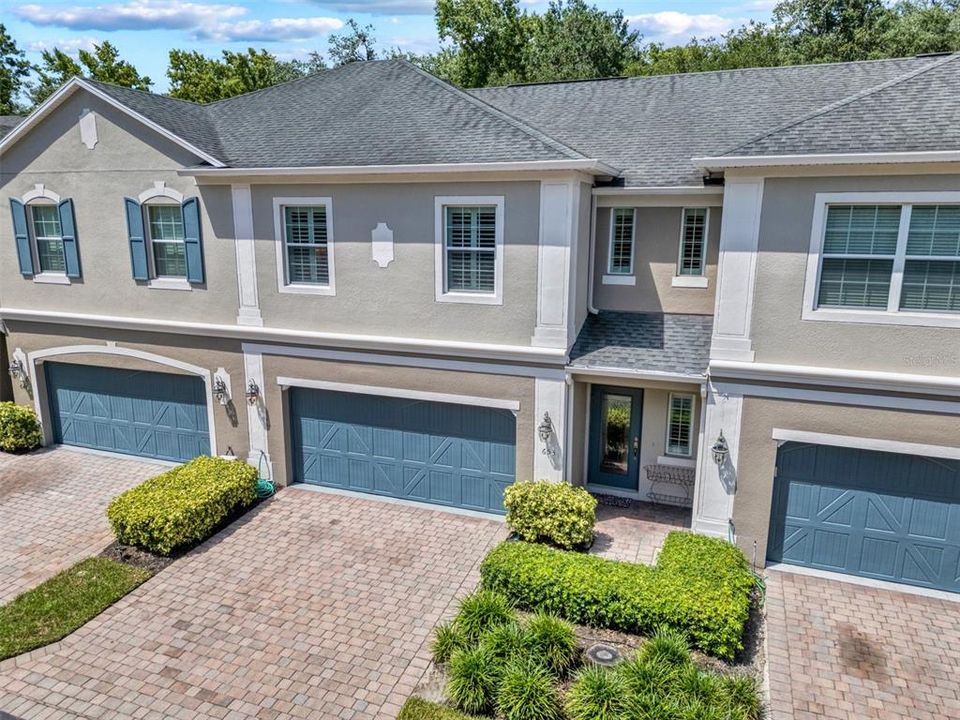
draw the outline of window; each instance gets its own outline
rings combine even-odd
[[[899,306],[900,310],[940,312],[960,312],[960,206],[924,206],[914,205],[912,209],[905,255],[902,289]]]
[[[60,216],[57,205],[47,204],[31,204],[30,211],[40,273],[66,274],[66,264]]]
[[[692,441],[694,396],[691,394],[671,393],[669,397],[669,411],[666,450],[667,455],[689,457],[693,454]]]
[[[633,255],[635,231],[635,210],[631,208],[613,208],[612,213],[609,253],[608,272],[612,275],[633,275]]]
[[[154,267],[154,275],[158,278],[187,278],[186,248],[182,208],[178,205],[147,205],[148,230],[151,244]]]
[[[503,223],[503,197],[436,197],[436,300],[442,302],[456,302],[498,304],[502,303]]]
[[[680,247],[678,265],[678,276],[701,276],[705,274],[707,234],[709,212],[707,208],[684,208],[682,222]]]
[[[325,206],[292,206],[284,207],[284,235],[286,250],[287,281],[292,284],[328,286],[330,281],[327,214]]]

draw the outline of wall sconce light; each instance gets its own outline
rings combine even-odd
[[[719,466],[724,464],[729,455],[729,446],[721,430],[718,438],[711,448],[713,460]]]
[[[537,429],[538,435],[541,441],[544,445],[542,452],[544,454],[551,455],[553,452],[550,442],[552,436],[554,432],[554,427],[548,412],[545,412],[542,420]]]
[[[11,362],[9,368],[9,373],[12,379],[18,383],[22,388],[26,388],[29,383],[29,378],[25,368],[22,362],[19,358],[14,358]]]
[[[227,405],[229,401],[229,397],[226,384],[221,377],[218,376],[214,378],[213,396],[221,406]]]
[[[248,384],[246,392],[246,400],[249,405],[256,405],[260,396],[260,388],[252,378]]]

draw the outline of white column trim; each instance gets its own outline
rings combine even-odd
[[[252,203],[252,193],[250,184],[234,184],[231,188],[239,302],[237,324],[261,327],[263,323],[260,310],[259,303]]]
[[[712,385],[708,386],[702,425],[703,429],[699,446],[694,499],[692,529],[696,532],[726,538],[730,535],[736,489],[743,396],[731,391],[727,386]],[[722,466],[718,466],[713,460],[712,447],[721,431],[726,439],[730,454]]]
[[[259,352],[252,352],[244,345],[243,352],[245,377],[242,396],[247,411],[249,450],[247,462],[255,467],[261,467],[260,463],[261,451],[264,456],[269,479],[273,479],[273,471],[269,453],[267,424],[266,389],[263,367],[263,355]],[[246,401],[246,391],[252,379],[260,390],[258,400],[252,405]]]
[[[537,322],[531,341],[532,345],[542,347],[567,348],[569,344],[570,284],[572,280],[571,266],[576,235],[576,209],[578,182],[574,179],[565,181],[542,181],[540,187],[537,302]]]
[[[568,385],[565,378],[554,380],[535,378],[535,407],[533,427],[534,467],[534,479],[558,482],[565,480],[565,459],[567,436],[566,430],[567,420]],[[553,434],[546,444],[539,438],[538,427],[544,421],[544,413],[548,413],[553,427]],[[544,449],[550,451],[545,454]]]

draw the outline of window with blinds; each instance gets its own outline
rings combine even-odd
[[[631,275],[633,271],[633,263],[635,228],[635,211],[631,208],[614,208],[612,212],[611,235],[609,252],[608,273],[615,275]]]
[[[327,214],[325,206],[289,206],[284,208],[285,242],[287,269],[287,281],[291,284],[316,285],[328,285],[330,280]]]
[[[37,257],[41,273],[65,273],[66,267],[61,224],[57,205],[30,205],[35,240],[37,249]]]
[[[147,205],[148,226],[153,256],[155,276],[159,278],[183,278],[187,277],[186,250],[182,207],[178,205]]]
[[[666,453],[669,455],[688,457],[692,455],[692,440],[694,396],[691,394],[671,393],[669,400],[669,411]]]
[[[707,235],[707,226],[708,210],[704,208],[684,208],[683,213],[680,253],[678,268],[678,274],[682,276],[702,276],[705,271],[705,262]]]
[[[445,211],[444,246],[445,260],[445,291],[452,292],[491,294],[496,291],[496,235],[496,206],[467,207],[463,206],[446,206]]]
[[[960,312],[960,206],[926,206],[914,205],[911,210],[910,223],[905,255],[902,288],[899,305],[900,309],[910,311]]]

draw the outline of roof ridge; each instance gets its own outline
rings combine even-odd
[[[174,102],[187,104],[201,109],[207,106],[205,104],[164,94],[118,84],[86,77],[78,76],[78,79],[96,85],[119,89],[123,91],[127,91],[163,100],[169,100]]]
[[[960,52],[947,55],[941,59],[877,85],[841,99],[758,134],[746,141],[723,152],[722,156],[729,156],[739,150],[759,141],[820,116],[828,114],[843,107],[850,105],[868,96],[878,93],[902,83],[913,79],[932,70],[948,64],[960,58]]]
[[[465,100],[487,114],[493,116],[510,124],[517,129],[524,133],[562,153],[572,159],[591,159],[579,151],[554,138],[543,131],[484,101],[428,72],[404,59],[397,59],[396,61],[412,69],[424,77],[458,97]]]
[[[336,71],[353,63],[349,63],[336,67],[317,71],[304,76],[294,78],[272,85],[245,92],[240,94],[215,100],[201,105],[201,107],[210,108],[217,105],[260,94],[264,92],[268,91],[313,79],[323,74]],[[382,62],[380,61],[361,61],[364,62]]]

